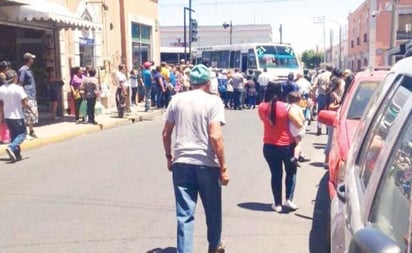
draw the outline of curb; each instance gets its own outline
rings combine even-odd
[[[26,141],[21,145],[22,151],[36,148],[47,145],[47,144],[56,143],[79,136],[83,136],[100,131],[119,127],[132,124],[136,122],[151,121],[158,117],[162,115],[162,111],[154,111],[147,115],[141,115],[139,114],[130,116],[126,118],[120,119],[116,119],[115,121],[109,122],[103,124],[95,125],[86,125],[82,128],[48,137],[35,139],[30,141]],[[4,149],[0,149],[0,157],[7,154]]]

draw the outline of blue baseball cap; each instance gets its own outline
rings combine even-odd
[[[201,64],[197,65],[195,65],[190,71],[190,81],[192,85],[202,85],[207,83],[210,79],[210,71],[205,65]]]

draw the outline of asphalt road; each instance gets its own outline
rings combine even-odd
[[[150,122],[144,122],[109,130],[24,152],[25,160],[14,164],[8,164],[4,159],[0,159],[0,252],[117,252],[175,252],[176,222],[171,174],[167,171],[161,140],[162,119]],[[326,252],[325,227],[328,207],[325,183],[327,175],[321,165],[323,160],[322,147],[326,140],[325,136],[318,137],[309,132],[305,140],[305,152],[312,160],[301,167],[298,172],[295,202],[300,207],[296,212],[281,214],[271,211],[270,173],[262,154],[262,128],[255,111],[227,111],[227,125],[224,129],[226,152],[231,179],[229,186],[224,188],[223,205],[224,214],[223,235],[229,253],[265,253],[276,252],[301,253],[308,252],[319,253]],[[207,251],[206,229],[203,211],[199,201],[194,237],[195,245],[194,253]]]

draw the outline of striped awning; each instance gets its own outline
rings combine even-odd
[[[30,3],[24,5],[25,1],[19,0],[12,1],[8,0],[7,1],[17,3],[13,5],[0,5],[0,16],[10,21],[26,21],[51,22],[55,24],[57,28],[68,29],[101,29],[101,24],[96,23],[85,20],[70,11],[62,5],[44,0],[36,0],[26,1]],[[0,0],[0,2],[6,1],[6,0]]]

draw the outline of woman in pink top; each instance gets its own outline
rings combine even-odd
[[[74,70],[74,74],[71,81],[70,85],[72,94],[74,100],[75,112],[75,118],[78,123],[80,119],[79,111],[81,103],[83,99],[80,93],[80,87],[83,82],[83,78],[84,78],[82,69],[79,67],[75,67]],[[82,121],[86,120],[83,117]]]
[[[303,126],[303,122],[300,122],[299,118],[294,111],[288,111],[285,102],[281,101],[282,93],[282,88],[279,83],[269,82],[265,95],[264,102],[260,103],[258,108],[259,116],[263,123],[264,129],[264,145],[263,150],[264,156],[270,168],[271,174],[271,186],[274,199],[274,205],[272,205],[272,209],[277,212],[282,212],[282,188],[283,166],[284,164],[286,175],[285,179],[286,197],[285,206],[292,210],[299,208],[292,202],[294,193],[296,177],[297,167],[291,160],[294,156],[294,151],[295,141],[289,130],[289,121],[294,122],[298,126]]]

